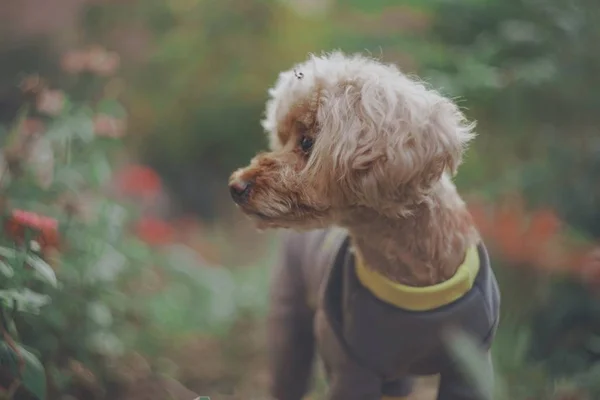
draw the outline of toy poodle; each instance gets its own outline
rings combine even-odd
[[[453,102],[392,66],[366,56],[336,52],[313,57],[281,74],[269,94],[263,126],[269,137],[271,151],[258,154],[247,167],[234,171],[228,184],[234,202],[261,228],[290,228],[285,232],[280,261],[273,272],[268,328],[272,398],[279,400],[300,400],[308,391],[315,352],[321,357],[328,382],[328,400],[367,400],[400,399],[411,394],[414,376],[439,374],[438,400],[470,400],[491,398],[491,392],[480,389],[492,381],[493,373],[489,353],[498,322],[500,295],[485,247],[452,180],[468,144],[474,137],[473,126]],[[446,346],[445,333],[453,327],[469,333],[489,358],[484,371],[490,379],[484,385],[474,383],[462,374]]]

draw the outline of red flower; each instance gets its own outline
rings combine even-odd
[[[495,212],[494,219],[495,230],[493,233],[493,237],[498,247],[502,254],[512,260],[519,262],[524,261],[525,251],[525,244],[522,239],[523,231],[522,222],[525,216],[524,212],[519,203],[515,202],[502,207]]]
[[[526,256],[529,261],[535,263],[544,259],[544,255],[548,254],[552,247],[556,249],[558,245],[557,241],[559,237],[561,222],[557,216],[552,210],[546,209],[535,211],[531,217],[529,225],[523,236],[523,240],[526,250]],[[554,262],[563,261],[555,258]],[[551,263],[553,261],[547,260]]]
[[[150,217],[146,217],[138,222],[135,227],[135,231],[138,237],[149,245],[156,246],[164,245],[172,243],[176,235],[176,231],[173,226],[162,220]]]
[[[495,227],[493,223],[492,218],[486,210],[486,206],[483,202],[474,200],[468,203],[468,210],[474,223],[478,229],[481,234],[486,237],[489,235],[491,235]]]
[[[586,281],[596,281],[600,287],[600,265],[596,259],[585,258],[583,245],[572,242],[569,238],[561,229],[562,222],[553,210],[546,208],[530,212],[525,209],[523,200],[519,196],[514,196],[495,206],[489,216],[483,205],[476,203],[470,205],[470,211],[482,235],[489,241],[491,246],[508,261],[533,267],[545,272],[560,273],[568,273],[583,276]]]
[[[22,242],[25,238],[27,229],[34,231],[34,236],[30,238],[37,241],[42,248],[53,247],[58,247],[59,242],[58,227],[58,220],[33,213],[21,210],[13,210],[6,222],[4,228],[6,233],[12,237],[16,242]]]
[[[525,235],[528,241],[537,244],[545,244],[560,232],[561,222],[557,216],[552,210],[546,209],[535,211],[531,217],[531,221]]]
[[[116,184],[120,192],[126,196],[143,197],[154,197],[161,191],[161,179],[155,171],[148,167],[140,165],[134,165],[126,168],[117,174]]]

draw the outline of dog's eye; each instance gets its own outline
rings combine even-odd
[[[308,153],[309,153],[312,148],[313,144],[313,139],[307,136],[302,136],[300,140],[300,146],[303,152]]]

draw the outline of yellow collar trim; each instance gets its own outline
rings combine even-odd
[[[426,287],[413,287],[394,282],[366,266],[359,253],[356,252],[355,263],[356,273],[359,280],[371,293],[381,300],[397,307],[414,311],[422,311],[431,310],[448,304],[458,299],[467,293],[472,287],[480,267],[479,256],[477,246],[472,246],[466,253],[465,259],[453,277],[441,283]]]

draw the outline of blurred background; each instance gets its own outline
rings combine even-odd
[[[270,264],[278,243],[274,233],[259,234],[233,207],[225,185],[230,172],[267,145],[259,124],[268,90],[279,72],[306,58],[307,53],[337,49],[362,52],[399,65],[404,72],[418,75],[458,101],[470,119],[478,120],[478,136],[456,180],[489,246],[503,293],[503,316],[494,349],[499,399],[600,399],[600,263],[600,199],[600,2],[595,0],[0,0],[0,204],[3,222],[0,238],[0,397],[28,400],[189,399],[188,390],[217,399],[266,400],[264,321]],[[426,380],[413,399],[433,399],[432,383]],[[477,356],[466,343],[459,350],[468,365],[476,365]],[[317,378],[311,400],[323,399],[324,379]]]

